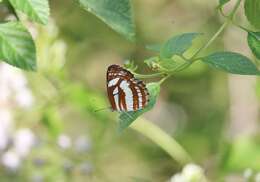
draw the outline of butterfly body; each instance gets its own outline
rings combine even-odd
[[[111,65],[108,67],[107,74],[107,91],[109,100],[113,111],[124,111],[126,112],[131,111],[135,111],[143,109],[148,104],[149,100],[149,94],[145,84],[140,80],[136,79],[132,73],[118,65]]]

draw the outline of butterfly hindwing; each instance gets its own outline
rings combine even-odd
[[[113,110],[120,111],[136,111],[142,109],[147,105],[149,100],[148,101],[149,94],[147,89],[144,83],[140,80],[136,79],[132,73],[118,65],[112,65],[108,67],[107,74],[107,91],[110,103]]]

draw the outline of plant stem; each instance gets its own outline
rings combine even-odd
[[[207,43],[198,50],[190,59],[193,63],[196,59],[197,60],[196,58],[200,52],[201,52],[209,47],[222,32],[230,22],[232,22],[234,16],[241,2],[241,0],[238,0],[235,5],[231,12],[226,18],[225,22],[222,25],[218,30]]]
[[[173,75],[171,74],[168,75],[162,78],[159,82],[160,85],[166,80]]]
[[[159,146],[164,150],[175,160],[182,165],[184,165],[192,161],[191,157],[189,155],[182,147],[174,138],[170,136],[161,129],[152,123],[152,122],[141,117],[135,121],[130,127],[135,130],[139,132],[151,140]]]
[[[160,73],[149,74],[145,75],[136,73],[132,73],[134,74],[136,78],[144,79],[155,78],[162,76],[166,75],[164,74],[166,73],[158,72]]]
[[[222,25],[218,30],[207,43],[198,50],[190,59],[194,61],[194,60],[200,52],[201,52],[209,47],[222,32],[229,23],[229,21],[225,21]]]

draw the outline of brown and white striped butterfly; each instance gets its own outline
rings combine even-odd
[[[109,100],[113,111],[124,111],[122,112],[135,111],[140,110],[146,107],[149,101],[149,94],[145,84],[140,80],[136,79],[132,73],[118,65],[111,65],[108,67],[107,74],[107,91]]]

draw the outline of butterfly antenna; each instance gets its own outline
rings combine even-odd
[[[96,112],[94,113],[98,112],[109,109],[111,109],[111,107],[104,107],[106,108],[101,108],[93,111]]]

